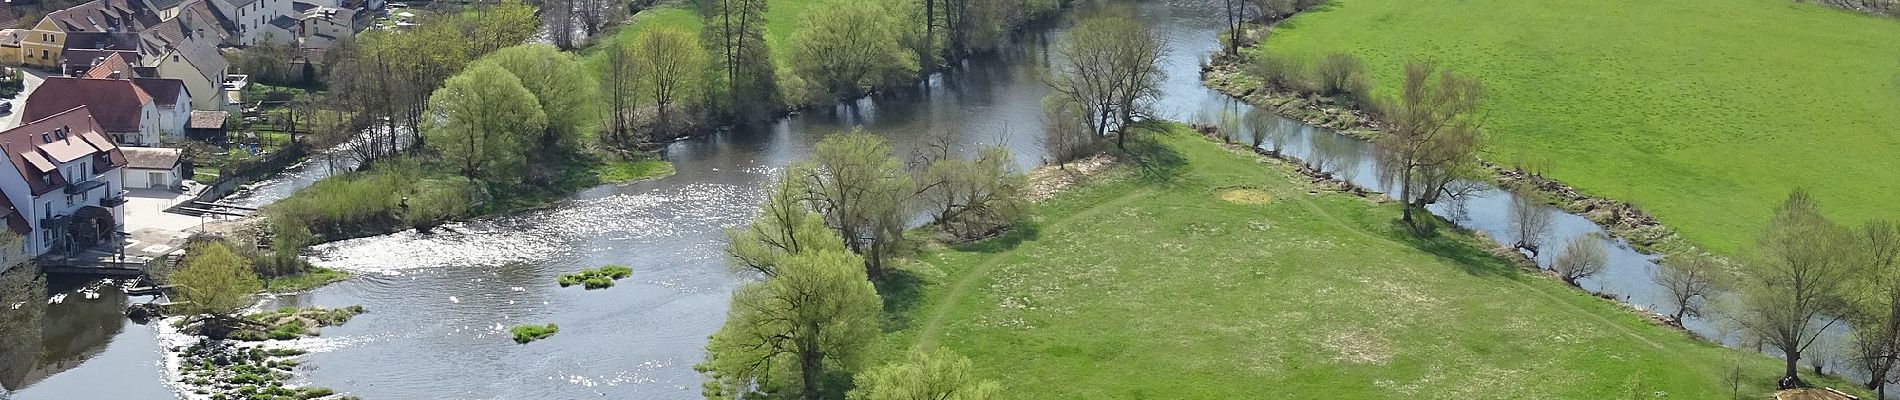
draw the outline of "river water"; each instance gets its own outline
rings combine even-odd
[[[1038,75],[1057,58],[1047,47],[1065,36],[1067,20],[1023,34],[1001,54],[972,61],[953,72],[932,77],[915,93],[868,100],[786,118],[769,125],[681,140],[663,151],[680,173],[661,180],[593,188],[541,210],[444,226],[431,236],[408,232],[325,244],[311,249],[314,263],[357,273],[360,277],[303,294],[270,299],[272,305],[366,306],[370,313],[293,345],[312,350],[298,371],[300,381],[371,399],[444,398],[544,398],[697,399],[702,377],[691,368],[702,359],[705,339],[723,321],[730,291],[753,276],[731,271],[723,257],[723,229],[747,221],[773,171],[805,156],[823,135],[860,126],[889,137],[901,154],[940,134],[965,149],[991,144],[1008,145],[1024,169],[1041,162],[1040,100],[1047,92]],[[125,297],[108,293],[103,299],[44,308],[33,315],[44,329],[11,325],[0,332],[1,355],[39,353],[31,362],[11,357],[0,361],[0,381],[16,399],[144,399],[170,396],[162,374],[156,330],[118,318]],[[1224,110],[1245,114],[1250,108],[1201,85],[1196,72],[1203,57],[1216,49],[1221,20],[1216,1],[1188,0],[1138,2],[1114,0],[1105,3],[1136,4],[1137,15],[1169,43],[1163,67],[1168,74],[1155,109],[1162,118],[1201,121]],[[1379,188],[1369,144],[1289,120],[1278,119],[1290,155],[1321,163],[1364,187]],[[1599,240],[1611,252],[1610,270],[1581,282],[1588,289],[1618,294],[1642,308],[1665,303],[1649,276],[1656,264],[1617,239]],[[1459,205],[1434,205],[1431,210],[1496,238],[1509,238],[1509,194],[1489,189]],[[591,291],[554,285],[556,275],[607,264],[628,265],[635,274],[612,289]],[[265,204],[327,173],[322,163],[312,162],[255,189],[245,204]],[[1586,219],[1549,208],[1556,220],[1548,242],[1560,244],[1579,235],[1602,235],[1605,230]],[[508,325],[559,323],[558,335],[523,346],[509,340]],[[1692,319],[1689,327],[1705,334],[1716,333],[1708,323]],[[36,341],[41,350],[17,351],[13,344]],[[1068,15],[1086,14],[1101,5],[1089,2]]]

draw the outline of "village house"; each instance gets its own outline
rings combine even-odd
[[[125,0],[94,0],[70,8],[53,11],[24,33],[21,45],[21,64],[40,68],[53,69],[61,67],[67,45],[68,35],[76,33],[122,33],[137,32],[152,24],[159,22],[156,14],[144,11],[144,3]]]
[[[133,79],[117,78],[49,77],[27,99],[21,116],[22,120],[35,120],[49,117],[73,108],[84,106],[90,110],[89,115],[102,128],[100,132],[116,138],[117,142],[135,146],[154,146],[181,138],[189,117],[189,110],[178,105],[191,103],[181,84],[175,80],[149,79],[143,86]],[[145,88],[150,87],[169,99],[159,100]]]
[[[288,43],[296,38],[291,30],[280,26],[273,25],[272,21],[280,17],[288,17],[294,14],[290,0],[209,0],[215,10],[236,25],[235,33],[237,44],[246,46],[264,43]]]
[[[140,62],[143,67],[152,67],[157,77],[181,80],[191,99],[191,110],[220,110],[229,106],[226,84],[233,77],[229,72],[229,63],[215,47],[193,41],[185,41],[176,46],[170,46],[153,56],[143,57]]]
[[[174,148],[122,147],[121,150],[127,160],[123,175],[125,188],[146,188],[168,190],[177,190],[183,186],[182,165],[182,150]]]
[[[124,204],[123,167],[128,163],[122,152],[105,133],[85,106],[63,111],[0,133],[0,153],[9,161],[0,163],[0,190],[10,211],[5,217],[9,229],[26,236],[26,253],[36,256],[55,251],[72,254],[111,238],[123,228]]]

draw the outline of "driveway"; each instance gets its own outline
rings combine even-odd
[[[25,99],[40,86],[46,76],[47,72],[26,68],[17,68],[25,73],[23,89],[20,93],[11,99],[7,99],[12,105],[12,110],[0,115],[0,130],[9,129],[19,126],[24,122],[20,120],[20,115],[24,108]]]

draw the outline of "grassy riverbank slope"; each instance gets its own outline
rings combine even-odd
[[[1636,202],[1698,243],[1729,253],[1753,238],[1778,204],[1795,187],[1806,187],[1840,220],[1855,224],[1866,219],[1894,217],[1888,206],[1900,192],[1900,117],[1900,44],[1900,22],[1788,0],[1594,0],[1558,2],[1499,0],[1333,0],[1331,4],[1297,16],[1278,27],[1265,43],[1268,52],[1306,57],[1344,51],[1363,58],[1381,91],[1395,93],[1405,62],[1430,59],[1487,82],[1489,130],[1496,139],[1491,161],[1547,164],[1553,177],[1597,195]]]
[[[1677,398],[1727,398],[1723,372],[1739,361],[1745,374],[1743,392],[1761,398],[1780,371],[1776,361],[1696,341],[1684,333],[1655,325],[1624,308],[1488,255],[1478,238],[1454,234],[1418,240],[1396,227],[1397,206],[1318,189],[1290,167],[1230,151],[1178,128],[1157,138],[1159,150],[1148,150],[1149,169],[1124,160],[1116,170],[1037,207],[1035,222],[1011,235],[969,248],[929,251],[910,266],[924,277],[890,306],[892,334],[879,346],[877,361],[897,359],[909,347],[944,345],[972,358],[983,376],[1001,380],[1011,398],[1619,398],[1633,388]]]

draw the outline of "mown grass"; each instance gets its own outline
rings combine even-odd
[[[1430,59],[1487,82],[1489,131],[1496,140],[1490,159],[1508,164],[1522,160],[1547,165],[1552,176],[1593,194],[1634,201],[1700,244],[1729,253],[1751,240],[1779,202],[1795,187],[1807,187],[1838,219],[1852,223],[1895,216],[1887,206],[1900,196],[1900,119],[1891,116],[1900,106],[1900,22],[1786,0],[1594,0],[1555,2],[1500,0],[1334,0],[1329,6],[1297,16],[1276,29],[1266,41],[1267,52],[1305,57],[1345,51],[1363,58],[1381,91],[1396,93],[1404,63]]]
[[[873,360],[896,360],[911,347],[943,345],[972,358],[983,376],[1001,380],[1011,398],[1326,398],[1330,399],[1623,398],[1633,390],[1675,398],[1727,398],[1722,376],[1731,362],[1739,362],[1747,376],[1742,393],[1760,399],[1779,372],[1778,361],[1701,342],[1550,278],[1525,271],[1489,255],[1480,239],[1451,232],[1420,240],[1395,225],[1397,206],[1315,189],[1290,168],[1234,153],[1176,127],[1140,158],[1037,207],[1033,223],[1005,237],[962,248],[929,250],[905,268],[918,283],[894,290],[887,335]],[[1260,192],[1245,202],[1222,201],[1222,194],[1237,186]]]

